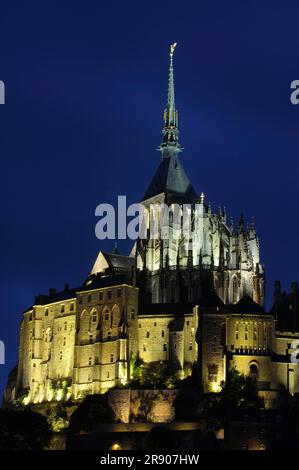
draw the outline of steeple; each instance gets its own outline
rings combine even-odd
[[[170,57],[169,76],[167,106],[164,111],[164,126],[162,131],[163,139],[159,149],[162,154],[162,160],[143,198],[144,201],[160,194],[164,194],[166,203],[180,202],[191,203],[197,200],[197,196],[181,163],[178,155],[181,150],[178,140],[178,114],[175,105],[174,86],[173,63],[173,59],[176,43],[170,45]]]
[[[161,144],[160,149],[162,153],[163,158],[168,158],[174,153],[181,151],[178,141],[178,112],[175,107],[174,79],[173,64],[173,59],[174,53],[177,43],[175,43],[170,46],[170,63],[169,70],[168,93],[167,106],[164,111],[164,126],[162,132],[163,136],[163,140]]]

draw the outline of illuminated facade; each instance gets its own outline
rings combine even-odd
[[[246,227],[242,215],[236,230],[228,223],[225,208],[214,214],[202,193],[198,198],[179,160],[180,146],[178,140],[178,114],[175,106],[173,70],[174,45],[171,50],[167,107],[164,113],[163,141],[160,147],[163,158],[142,202],[147,209],[154,203],[165,203],[170,207],[169,228],[169,239],[151,239],[148,226],[148,237],[135,243],[130,256],[122,256],[116,251],[110,254],[100,251],[84,285],[76,289],[67,288],[58,293],[51,289],[48,295],[36,297],[34,305],[24,313],[20,328],[19,359],[15,376],[11,374],[6,392],[7,400],[22,395],[26,403],[65,399],[71,397],[76,400],[88,394],[102,393],[113,387],[127,383],[130,379],[130,363],[138,357],[145,362],[174,362],[179,368],[182,378],[189,374],[194,363],[199,367],[205,392],[218,392],[230,366],[257,380],[260,389],[271,406],[276,391],[282,384],[292,393],[299,393],[299,367],[290,360],[291,342],[299,337],[297,322],[297,290],[293,285],[293,297],[283,297],[277,285],[275,305],[270,313],[264,312],[264,270],[260,260],[259,243],[253,223]],[[182,227],[171,215],[173,204],[189,204],[192,224],[197,228],[188,239],[184,238]],[[291,323],[282,321],[284,308],[290,313]],[[174,237],[175,230],[180,235]]]

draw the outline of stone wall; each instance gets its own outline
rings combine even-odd
[[[124,423],[135,422],[169,423],[174,421],[175,415],[174,401],[178,394],[178,390],[144,390],[116,389],[108,392],[108,402],[115,414],[116,421]]]

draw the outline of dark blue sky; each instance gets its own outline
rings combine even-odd
[[[227,207],[228,214],[237,217],[242,209],[246,218],[255,217],[261,244],[262,259],[266,267],[268,300],[270,306],[273,281],[278,277],[288,289],[291,281],[299,278],[298,221],[298,174],[299,106],[290,105],[290,81],[299,79],[298,46],[299,2],[249,1],[162,1],[145,2],[53,1],[2,2],[0,16],[0,79],[6,83],[6,106],[0,106],[1,204],[1,254],[0,339],[6,342],[7,366],[0,366],[0,392],[3,388],[8,371],[17,360],[18,325],[23,310],[31,304],[35,294],[46,292],[49,287],[63,288],[64,282],[79,286],[87,275],[100,248],[111,249],[111,244],[101,243],[94,236],[95,206],[102,202],[115,202],[117,194],[126,194],[131,202],[138,200],[143,194],[159,162],[160,154],[155,151],[161,140],[162,115],[167,93],[168,51],[170,42],[178,41],[175,62],[176,103],[179,110],[180,141],[183,147],[182,162],[197,192],[203,191],[214,207],[221,203]],[[130,248],[123,243],[120,248],[125,252]]]

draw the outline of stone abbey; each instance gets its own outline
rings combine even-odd
[[[242,214],[237,226],[227,219],[225,208],[214,212],[202,193],[198,194],[191,184],[181,162],[177,110],[175,104],[173,63],[175,45],[171,47],[167,104],[164,114],[160,164],[141,202],[149,213],[152,204],[167,204],[169,208],[169,237],[138,239],[135,243],[129,256],[120,255],[116,248],[113,253],[100,252],[83,286],[75,289],[67,287],[61,292],[50,289],[49,294],[37,296],[33,305],[24,313],[20,326],[19,357],[17,368],[11,375],[6,390],[6,398],[11,400],[24,395],[27,403],[61,400],[63,396],[78,400],[89,394],[103,393],[113,387],[128,384],[130,380],[132,359],[138,358],[145,363],[154,362],[169,362],[177,365],[181,378],[187,377],[195,363],[199,370],[204,391],[217,392],[229,369],[233,367],[243,374],[253,376],[269,407],[275,400],[275,394],[282,385],[292,394],[299,393],[299,367],[294,359],[294,344],[299,338],[299,296],[297,283],[293,283],[291,294],[281,293],[280,283],[276,282],[274,305],[269,312],[265,312],[265,277],[256,230],[253,222],[246,226]],[[197,227],[189,238],[184,237],[182,225],[171,216],[173,204],[190,204],[192,224]]]

